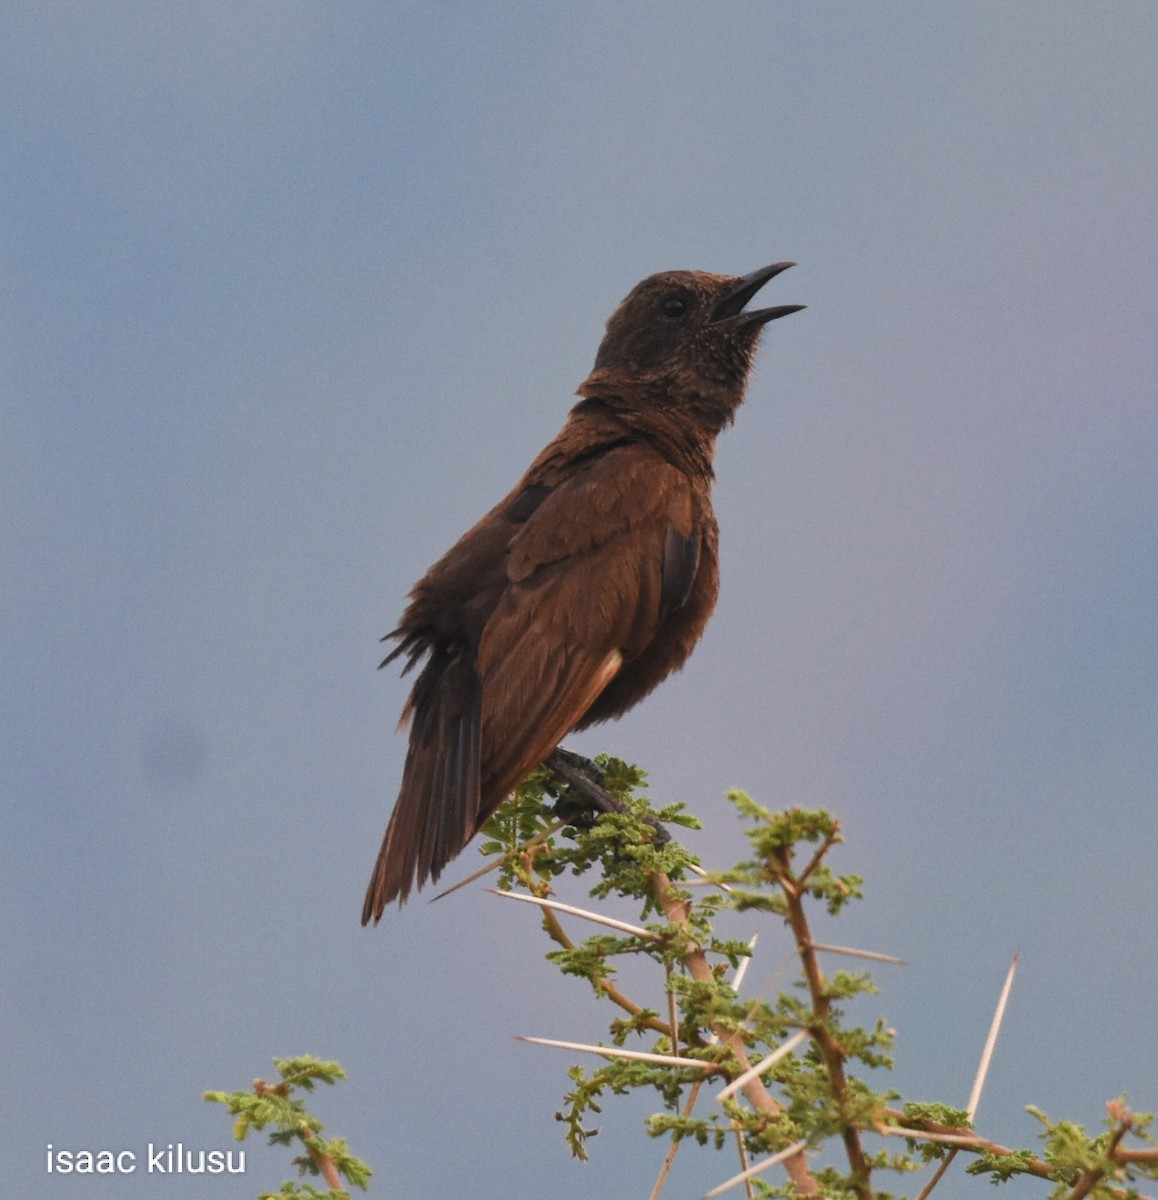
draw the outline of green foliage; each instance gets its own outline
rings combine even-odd
[[[322,1139],[323,1123],[305,1109],[304,1101],[292,1095],[295,1090],[311,1093],[319,1082],[332,1085],[346,1076],[339,1063],[318,1060],[307,1055],[294,1058],[273,1060],[281,1078],[277,1085],[255,1080],[252,1091],[227,1093],[218,1091],[205,1092],[204,1100],[224,1104],[235,1117],[233,1132],[236,1141],[244,1140],[251,1129],[259,1131],[274,1125],[268,1136],[270,1145],[290,1145],[300,1140],[307,1152],[293,1159],[300,1175],[342,1177],[355,1186],[365,1191],[372,1172],[366,1163],[351,1154],[344,1138]],[[308,1184],[285,1182],[279,1191],[262,1193],[258,1200],[290,1200],[295,1197],[313,1200],[346,1200],[350,1192],[337,1188],[321,1191]]]
[[[1079,1126],[1038,1116],[1044,1127],[1045,1154],[1005,1148],[972,1133],[967,1113],[947,1105],[910,1102],[896,1109],[897,1094],[871,1081],[872,1073],[892,1068],[893,1034],[879,1019],[865,1027],[848,1019],[844,1010],[878,991],[868,972],[825,969],[828,953],[811,937],[809,909],[818,907],[835,919],[863,895],[861,877],[834,872],[827,858],[841,842],[839,823],[824,811],[770,811],[739,790],[729,796],[744,822],[751,856],[728,870],[706,875],[686,848],[657,834],[658,823],[699,828],[679,804],[653,812],[646,801],[644,772],[613,759],[598,759],[603,787],[623,802],[624,812],[594,815],[545,769],[537,772],[487,824],[483,853],[503,855],[500,884],[544,898],[563,874],[590,875],[592,897],[629,900],[639,912],[636,932],[600,931],[574,941],[556,912],[543,909],[543,927],[554,945],[546,957],[565,974],[585,980],[596,996],[617,1006],[606,1044],[702,1062],[703,1068],[613,1057],[595,1069],[575,1065],[558,1119],[574,1156],[585,1160],[606,1097],[648,1090],[661,1108],[647,1120],[647,1132],[677,1146],[685,1141],[719,1150],[740,1143],[747,1155],[777,1154],[804,1142],[789,1181],[779,1186],[766,1176],[749,1181],[752,1196],[796,1197],[814,1185],[824,1197],[888,1200],[889,1193],[876,1190],[876,1175],[906,1176],[963,1149],[974,1158],[969,1170],[999,1183],[1015,1174],[1034,1174],[1057,1185],[1050,1196],[1136,1197],[1122,1184],[1158,1176],[1158,1164],[1124,1147],[1125,1135],[1145,1137],[1147,1120],[1113,1104],[1106,1132],[1090,1139]],[[750,955],[749,945],[722,931],[734,913],[767,913],[786,923],[795,938],[800,976],[774,996],[742,996],[733,985],[736,968]],[[624,955],[656,965],[655,987],[645,1004],[623,995],[615,979]],[[716,1104],[714,1094],[801,1031],[808,1036],[730,1098]],[[886,1148],[870,1153],[863,1140],[887,1133]],[[710,886],[701,893],[684,885],[698,873]],[[968,1144],[953,1146],[929,1138],[963,1137]],[[844,1166],[832,1163],[833,1149],[843,1152]]]
[[[574,1156],[585,1160],[607,1097],[647,1091],[660,1108],[647,1119],[647,1133],[670,1144],[653,1196],[659,1195],[677,1149],[686,1142],[716,1151],[739,1147],[742,1165],[768,1154],[785,1157],[786,1181],[765,1174],[747,1180],[748,1196],[791,1200],[810,1194],[833,1200],[894,1200],[877,1183],[930,1169],[945,1172],[959,1152],[970,1156],[969,1172],[999,1184],[1019,1174],[1041,1178],[1052,1200],[1138,1200],[1135,1182],[1158,1179],[1158,1150],[1149,1132],[1151,1116],[1131,1113],[1122,1099],[1108,1103],[1105,1131],[1089,1136],[1082,1126],[1028,1109],[1042,1123],[1041,1152],[1002,1146],[974,1132],[968,1113],[945,1104],[899,1100],[873,1073],[891,1070],[894,1036],[880,1019],[861,1025],[846,1016],[846,1007],[861,1009],[878,988],[867,971],[825,969],[837,948],[817,945],[809,924],[816,908],[836,919],[864,894],[859,876],[835,873],[827,858],[842,841],[838,822],[824,811],[770,811],[739,790],[729,796],[744,823],[751,856],[725,871],[707,874],[688,850],[661,831],[661,826],[700,827],[678,804],[654,811],[646,801],[644,772],[614,758],[596,759],[598,785],[622,805],[622,811],[593,813],[588,802],[544,768],[534,774],[485,826],[484,855],[501,855],[500,884],[546,898],[563,875],[587,876],[593,898],[629,900],[640,914],[635,925],[572,940],[558,911],[543,907],[542,927],[554,945],[546,958],[617,1009],[608,1026],[608,1060],[596,1068],[572,1066],[563,1107],[555,1115]],[[349,1200],[340,1180],[365,1190],[371,1173],[340,1138],[322,1140],[322,1126],[297,1095],[346,1077],[339,1064],[305,1057],[276,1061],[280,1083],[255,1082],[252,1092],[209,1092],[204,1097],[229,1107],[237,1140],[270,1126],[270,1144],[302,1143],[306,1153],[293,1160],[301,1175],[323,1176],[330,1190],[291,1181],[259,1200]],[[745,995],[737,977],[752,948],[725,930],[739,913],[770,915],[787,926],[794,940],[799,975],[775,994]],[[645,1004],[628,997],[616,981],[625,956],[654,967],[654,984]],[[615,1049],[629,1046],[679,1063],[614,1057]],[[942,1178],[938,1173],[920,1191],[926,1198]],[[717,1102],[720,1089],[734,1082],[730,1095]],[[880,1139],[881,1149],[866,1148],[867,1138]]]
[[[1120,1147],[1126,1135],[1131,1134],[1151,1146],[1155,1144],[1148,1132],[1154,1115],[1130,1113],[1122,1098],[1107,1104],[1106,1131],[1090,1137],[1082,1126],[1068,1121],[1053,1121],[1042,1111],[1032,1106],[1026,1108],[1042,1125],[1043,1161],[1048,1167],[1048,1178],[1057,1184],[1048,1194],[1054,1200],[1062,1200],[1074,1194],[1103,1200],[1139,1195],[1135,1190],[1124,1191],[1119,1184],[1145,1178],[1158,1179],[1158,1166],[1151,1164],[1149,1170],[1139,1169],[1140,1164],[1124,1160]],[[1021,1171],[1032,1158],[1029,1151],[1016,1151],[1004,1154],[982,1152],[969,1169],[973,1174],[990,1174],[995,1180],[1004,1180]]]
[[[676,803],[654,811],[635,791],[644,787],[647,778],[642,770],[609,756],[598,756],[595,762],[602,772],[602,787],[627,806],[625,812],[592,815],[589,801],[575,796],[570,786],[560,783],[546,767],[536,771],[484,825],[480,854],[506,856],[499,872],[499,887],[508,888],[518,883],[533,890],[566,872],[580,876],[598,867],[601,876],[592,889],[592,895],[629,894],[645,900],[645,917],[656,910],[643,883],[647,870],[664,869],[673,879],[684,878],[687,862],[696,860],[674,840],[658,847],[654,842],[656,823],[699,829],[699,822]],[[569,844],[561,844],[558,835],[568,839]]]

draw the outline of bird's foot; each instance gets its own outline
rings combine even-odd
[[[567,790],[560,794],[555,806],[557,814],[570,822],[575,818],[591,820],[593,810],[604,812],[624,812],[626,804],[604,787],[604,771],[594,761],[559,746],[549,755],[545,763],[559,780],[567,786]],[[646,817],[647,822],[655,829],[655,842],[661,845],[670,841],[670,833],[652,817]],[[580,796],[587,801],[585,806],[579,800]]]

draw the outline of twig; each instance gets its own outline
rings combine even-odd
[[[318,1170],[332,1191],[344,1191],[345,1187],[333,1159],[318,1149],[323,1143],[304,1123],[299,1125],[295,1132],[305,1146],[310,1160]]]
[[[671,1031],[671,1049],[673,1054],[679,1054],[679,1023],[676,1008],[675,994],[672,988],[672,974],[670,960],[665,960],[665,990],[667,999],[669,1023]]]
[[[918,1195],[917,1200],[926,1200],[944,1176],[955,1158],[959,1148],[954,1146],[941,1161],[937,1169],[931,1177],[929,1181]]]
[[[324,1143],[305,1121],[298,1123],[294,1129],[295,1134],[303,1144],[310,1160],[326,1181],[332,1191],[345,1191],[335,1160],[319,1149]],[[261,1079],[254,1080],[253,1091],[256,1096],[275,1095],[283,1099],[289,1096],[295,1081],[289,1077],[276,1084],[269,1084]]]
[[[834,822],[832,829],[825,838],[805,868],[796,878],[796,883],[800,888],[804,885],[821,863],[828,851],[840,838],[840,829],[839,822]]]
[[[901,1136],[919,1141],[924,1140],[958,1147],[970,1153],[987,1153],[997,1157],[1009,1157],[1021,1153],[973,1133],[965,1133],[925,1118],[912,1118],[897,1110],[886,1107],[882,1115],[898,1122],[894,1125],[877,1125],[877,1132],[887,1136]],[[1048,1163],[1036,1158],[1022,1158],[1014,1170],[1056,1183],[1053,1170]],[[1158,1161],[1158,1152],[1144,1151],[1146,1158],[1140,1158],[1138,1152],[1121,1150],[1117,1146],[1107,1155],[1113,1162],[1124,1165],[1141,1161]],[[1124,1200],[1146,1200],[1135,1191],[1112,1188],[1111,1194]]]
[[[1115,1103],[1108,1106],[1112,1115],[1119,1120],[1118,1126],[1114,1129],[1105,1153],[1105,1158],[1112,1160],[1122,1139],[1133,1126],[1133,1117],[1129,1110]],[[1066,1200],[1083,1200],[1106,1174],[1106,1167],[1098,1166],[1085,1171]]]
[[[876,1130],[886,1136],[903,1136],[917,1141],[925,1140],[958,1146],[970,1152],[977,1153],[987,1152],[997,1157],[1008,1157],[1017,1153],[1013,1150],[974,1133],[966,1133],[926,1118],[913,1118],[896,1109],[886,1108],[882,1115],[897,1123],[893,1125],[879,1125]],[[1029,1158],[1018,1169],[1025,1173],[1047,1180],[1051,1179],[1051,1167],[1041,1159]]]

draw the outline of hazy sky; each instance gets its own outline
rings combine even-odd
[[[1158,10],[1152,2],[587,4],[9,3],[0,16],[0,298],[0,494],[3,504],[3,776],[0,1189],[23,1200],[235,1200],[277,1185],[289,1160],[252,1142],[245,1180],[46,1177],[43,1148],[231,1147],[229,1117],[199,1095],[272,1073],[271,1057],[306,1052],[342,1060],[351,1078],[315,1107],[377,1170],[372,1197],[646,1197],[665,1149],[642,1132],[651,1103],[609,1100],[588,1166],[571,1162],[556,1121],[571,1057],[514,1042],[519,1033],[597,1040],[611,1015],[547,964],[535,914],[475,891],[358,927],[361,897],[396,789],[405,742],[393,732],[407,686],[374,666],[411,583],[511,484],[563,420],[615,303],[646,273],[684,266],[738,274],[786,257],[800,264],[768,287],[766,302],[810,305],[767,330],[746,406],[718,453],[723,592],[715,620],[688,668],[626,719],[574,742],[641,762],[659,800],[684,799],[708,824],[693,843],[710,866],[731,863],[745,848],[724,791],[740,785],[766,804],[831,807],[848,835],[834,866],[867,877],[867,898],[832,938],[904,956],[870,1006],[899,1031],[896,1087],[908,1098],[964,1103],[1004,972],[1016,948],[1023,960],[978,1121],[984,1133],[1016,1145],[1036,1136],[1025,1103],[1094,1126],[1121,1091],[1141,1110],[1158,1108],[1155,781],[1158,777],[1158,223]],[[665,1196],[694,1197],[735,1170],[732,1159],[685,1148]],[[790,946],[770,922],[748,980],[761,989]],[[957,1167],[945,1196],[991,1194]]]

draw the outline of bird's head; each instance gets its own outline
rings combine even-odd
[[[676,407],[684,400],[732,411],[743,399],[744,387],[762,328],[769,322],[805,307],[796,304],[758,309],[744,308],[764,284],[793,264],[783,261],[739,277],[691,271],[672,271],[653,275],[636,285],[611,316],[590,377],[579,390],[582,396],[607,395],[646,385],[669,396]]]

